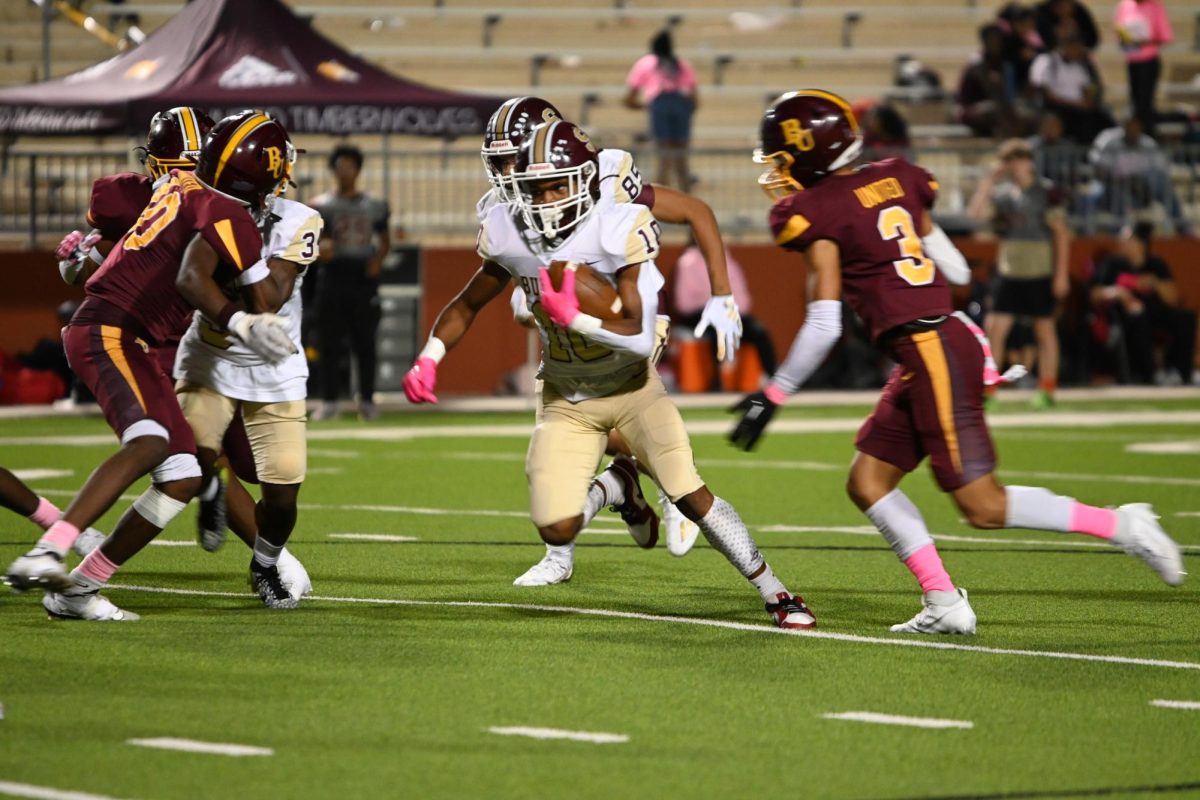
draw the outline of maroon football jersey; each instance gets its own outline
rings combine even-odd
[[[112,325],[129,328],[146,338],[148,344],[157,348],[179,338],[188,324],[192,309],[174,286],[185,251],[198,232],[215,249],[222,262],[218,275],[240,273],[258,261],[262,247],[259,230],[245,206],[204,186],[190,171],[173,170],[168,180],[159,186],[136,222],[85,285],[87,297],[71,322],[79,324]]]
[[[152,181],[147,176],[130,172],[126,172],[100,178],[94,182],[86,218],[89,225],[100,231],[105,240],[116,242],[135,224],[142,211],[150,201],[153,192]]]
[[[949,314],[954,310],[947,282],[923,250],[919,230],[921,215],[936,199],[937,183],[925,170],[899,158],[866,164],[851,174],[828,176],[813,187],[781,199],[770,211],[770,225],[779,246],[803,252],[817,239],[833,240],[839,247],[844,298],[867,325],[873,339],[892,328],[915,320]]]

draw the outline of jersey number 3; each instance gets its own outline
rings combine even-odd
[[[883,209],[878,213],[877,230],[884,241],[898,240],[900,252],[903,257],[893,262],[897,274],[909,284],[918,286],[930,284],[935,278],[935,265],[925,254],[911,214],[901,206],[891,206]]]

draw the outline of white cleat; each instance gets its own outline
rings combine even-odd
[[[138,614],[120,609],[95,590],[79,592],[77,586],[67,593],[47,593],[43,599],[43,606],[52,618],[68,620],[106,621],[135,621],[141,618]]]
[[[302,564],[294,555],[285,548],[280,553],[277,563],[280,581],[288,592],[294,599],[299,600],[312,592],[312,585],[310,577]]]
[[[966,590],[960,587],[956,591],[957,596],[953,599],[945,598],[950,602],[936,603],[929,592],[925,596],[925,605],[921,612],[907,622],[891,626],[891,632],[933,634],[961,634],[970,635],[976,632],[976,616],[969,603]],[[938,596],[949,594],[944,592],[937,592]]]
[[[700,530],[697,524],[683,515],[666,494],[655,484],[661,510],[661,520],[668,550],[673,555],[679,557],[685,556],[692,548],[700,535]]]
[[[1186,576],[1179,547],[1168,535],[1158,522],[1159,517],[1147,503],[1132,503],[1118,507],[1117,512],[1121,518],[1117,532],[1110,540],[1128,554],[1142,560],[1168,584],[1174,586],[1182,585]]]
[[[85,557],[102,544],[106,537],[104,533],[94,528],[90,527],[80,533],[72,546],[72,550],[80,556]]]
[[[565,561],[559,557],[548,553],[545,557],[523,574],[514,580],[513,585],[521,587],[531,587],[551,585],[562,583],[569,581],[573,574],[573,563]]]
[[[54,592],[65,591],[74,586],[65,565],[63,556],[52,549],[40,546],[35,547],[12,562],[3,577],[3,582],[19,593],[34,588],[39,588]]]

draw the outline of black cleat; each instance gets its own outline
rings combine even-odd
[[[211,500],[200,500],[197,517],[198,535],[199,544],[205,551],[213,552],[220,548],[226,537],[227,522],[226,497],[226,487],[220,470],[214,474],[212,480],[217,482],[217,491]]]
[[[276,609],[290,609],[297,608],[300,601],[292,596],[282,583],[277,567],[273,565],[268,567],[261,565],[253,558],[250,565],[250,585],[259,595],[266,607]]]

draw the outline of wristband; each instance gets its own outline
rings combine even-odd
[[[602,322],[599,318],[589,315],[580,312],[569,324],[568,329],[586,336],[598,330],[602,327]]]
[[[430,358],[435,364],[440,362],[444,357],[446,353],[446,346],[437,336],[431,336],[422,351],[417,358]]]
[[[242,311],[238,303],[231,301],[221,308],[217,316],[216,322],[225,330],[229,330],[234,316],[238,313]]]
[[[788,396],[786,392],[773,382],[769,382],[763,389],[763,393],[767,400],[777,405],[783,405],[787,400]]]
[[[96,247],[92,247],[87,254],[88,257],[98,265],[103,264],[104,259],[104,255],[100,253]]]

